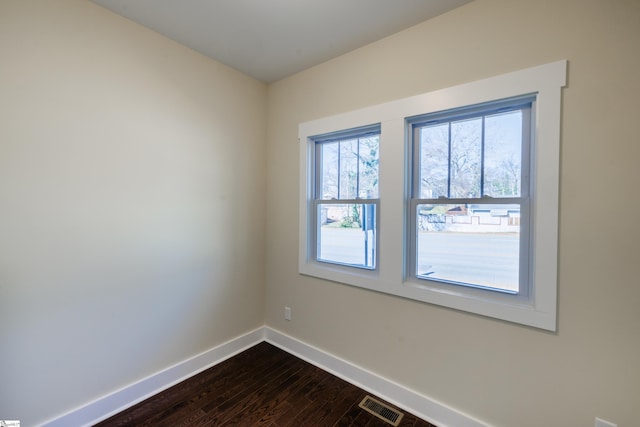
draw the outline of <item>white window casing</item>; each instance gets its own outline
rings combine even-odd
[[[557,305],[557,272],[559,164],[561,113],[561,92],[566,83],[567,61],[562,60],[386,103],[299,124],[300,156],[299,235],[299,273],[367,289],[552,331],[556,331]],[[516,97],[535,94],[535,109],[532,122],[531,178],[530,235],[528,264],[531,286],[526,298],[510,296],[500,292],[474,289],[463,286],[440,286],[428,280],[418,281],[409,273],[410,239],[409,213],[410,187],[410,138],[407,134],[409,118]],[[315,226],[313,218],[315,136],[370,126],[380,123],[379,161],[378,240],[378,264],[371,270],[354,268],[318,262],[313,256]]]

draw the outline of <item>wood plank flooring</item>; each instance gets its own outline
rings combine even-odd
[[[267,343],[263,342],[112,417],[98,424],[99,427],[131,426],[194,426],[279,426],[353,426],[386,427],[390,425],[358,407],[359,403],[368,393],[298,358]],[[400,427],[436,427],[431,424],[405,412]]]

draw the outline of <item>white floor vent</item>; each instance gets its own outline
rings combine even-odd
[[[360,402],[359,407],[388,423],[394,426],[398,426],[404,414],[373,398],[367,395],[364,399]]]

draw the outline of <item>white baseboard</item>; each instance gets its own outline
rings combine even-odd
[[[90,426],[122,411],[198,373],[203,371],[264,340],[264,326],[215,347],[123,388],[49,421],[45,422],[42,427]]]
[[[44,423],[40,427],[90,426],[114,415],[140,402],[261,342],[266,341],[316,366],[389,402],[398,407],[440,427],[488,427],[488,425],[461,412],[337,357],[269,327],[261,327],[177,364]]]
[[[489,427],[487,424],[435,400],[425,396],[339,358],[271,328],[265,326],[264,340],[318,367],[387,401],[400,408],[440,427]]]

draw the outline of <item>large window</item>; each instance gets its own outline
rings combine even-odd
[[[301,274],[549,330],[556,330],[558,198],[561,90],[566,83],[566,61],[560,61],[299,124],[300,158],[299,270]]]
[[[528,268],[529,264],[530,151],[532,110],[535,104],[535,96],[527,96],[474,107],[436,113],[409,119],[412,145],[410,214],[411,222],[411,276],[415,278],[514,294],[527,294],[529,282]]]

